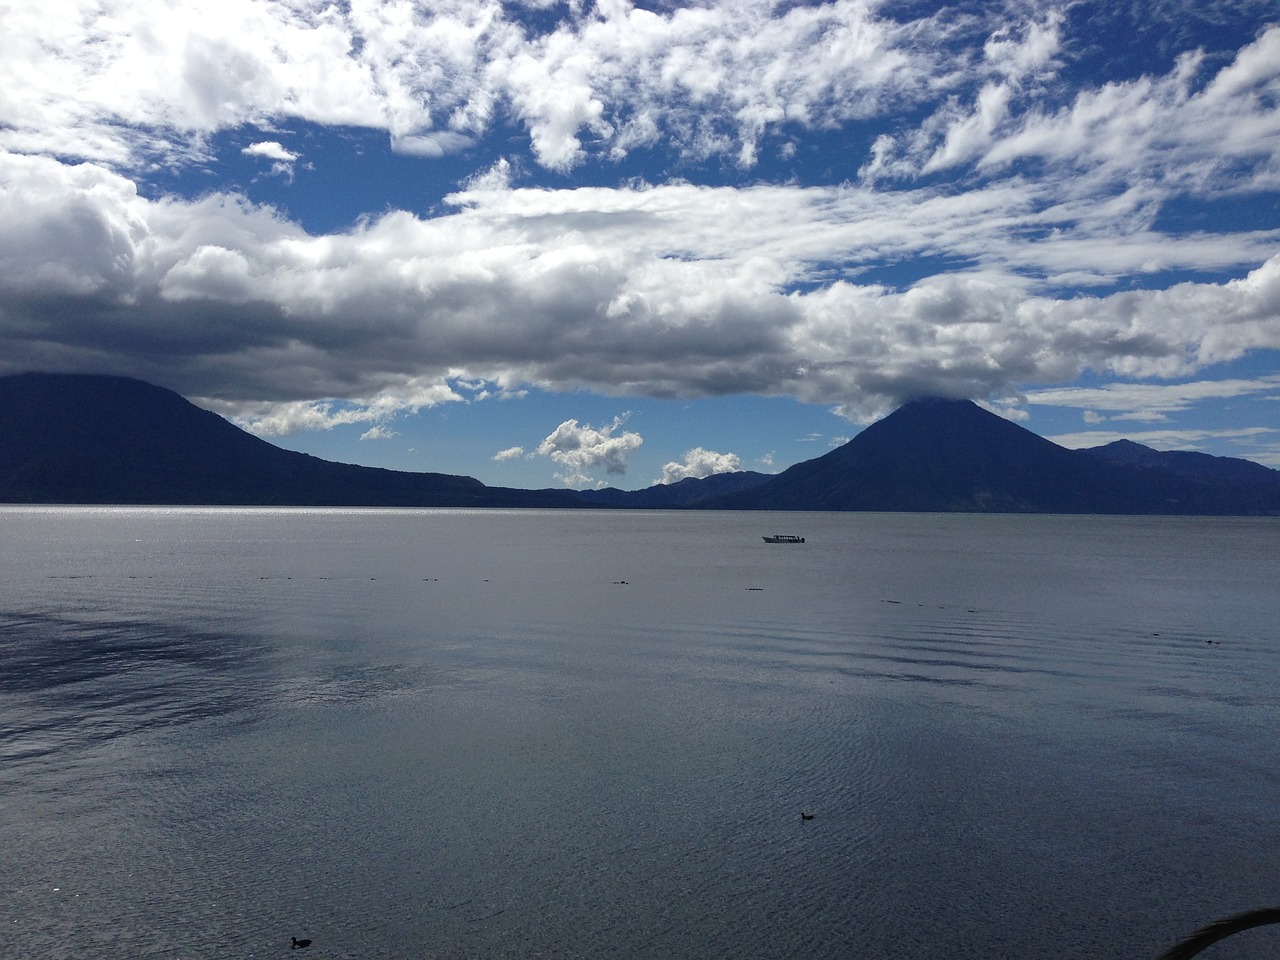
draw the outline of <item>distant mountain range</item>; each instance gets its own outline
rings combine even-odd
[[[927,399],[910,402],[835,450],[774,475],[740,472],[629,491],[520,490],[487,486],[472,478],[430,473],[412,473],[334,463],[273,446],[167,390],[135,380],[91,375],[21,374],[0,379],[0,503],[59,503],[671,508],[696,509],[1238,515],[1280,515],[1280,472],[1248,461],[1189,452],[1161,452],[1125,440],[1086,450],[1067,450],[967,401]]]
[[[592,506],[663,509],[700,507],[714,499],[754,488],[773,479],[773,475],[747,471],[717,474],[704,478],[687,478],[671,484],[657,484],[637,491],[624,491],[613,488],[579,491],[578,496]]]

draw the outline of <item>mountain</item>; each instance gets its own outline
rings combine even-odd
[[[1084,449],[1080,451],[1108,461],[1146,467],[1159,467],[1184,478],[1268,487],[1280,486],[1280,472],[1245,459],[1215,456],[1193,451],[1160,451],[1129,440],[1119,440],[1102,446]]]
[[[592,506],[657,509],[697,507],[715,498],[758,486],[772,479],[772,475],[749,471],[739,471],[712,475],[705,478],[687,478],[671,484],[656,484],[641,490],[625,491],[612,488],[579,491],[578,496]]]
[[[411,473],[335,463],[273,446],[170,391],[137,380],[104,376],[29,373],[0,378],[0,502],[39,503],[433,506],[581,506],[571,491],[528,491],[488,487],[473,478],[431,473]]]
[[[716,498],[704,506],[725,509],[827,510],[1141,514],[1280,514],[1280,489],[1220,479],[1179,475],[1165,466],[1118,462],[1086,452],[1067,450],[968,401],[933,398],[910,402],[827,455],[795,465],[758,487]]]
[[[910,402],[837,449],[773,476],[741,471],[634,491],[531,491],[489,487],[472,478],[433,473],[411,473],[335,463],[275,447],[165,389],[125,378],[83,375],[23,374],[0,378],[0,502],[343,506],[595,507],[1148,514],[1280,515],[1280,472],[1250,462],[1186,452],[1164,453],[1124,441],[1088,450],[1069,451],[967,401],[929,399]]]

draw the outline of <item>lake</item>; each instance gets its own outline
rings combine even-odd
[[[271,957],[289,950],[291,936],[313,939],[308,957],[1148,958],[1206,921],[1280,900],[1280,519],[871,514],[0,507],[0,957]],[[1213,958],[1276,956],[1280,935],[1268,927],[1225,940]],[[805,545],[764,544],[772,532],[805,535]]]

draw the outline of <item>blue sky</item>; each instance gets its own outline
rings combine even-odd
[[[825,452],[914,395],[967,397],[1069,447],[1129,438],[1163,449],[1197,449],[1280,466],[1280,21],[1270,0],[1028,3],[577,2],[232,0],[67,0],[53,17],[44,4],[0,0],[0,373],[49,370],[127,374],[169,387],[280,445],[347,462],[465,474],[499,486],[640,486],[731,469],[774,471]]]

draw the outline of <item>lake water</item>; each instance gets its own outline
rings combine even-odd
[[[1205,921],[1280,901],[1280,520],[847,514],[68,508],[9,508],[0,520],[0,957],[271,957],[285,954],[292,936],[312,938],[311,957],[1148,958]],[[1215,958],[1276,957],[1280,936],[1268,927],[1224,941]],[[807,536],[804,546],[763,544],[773,531]]]

